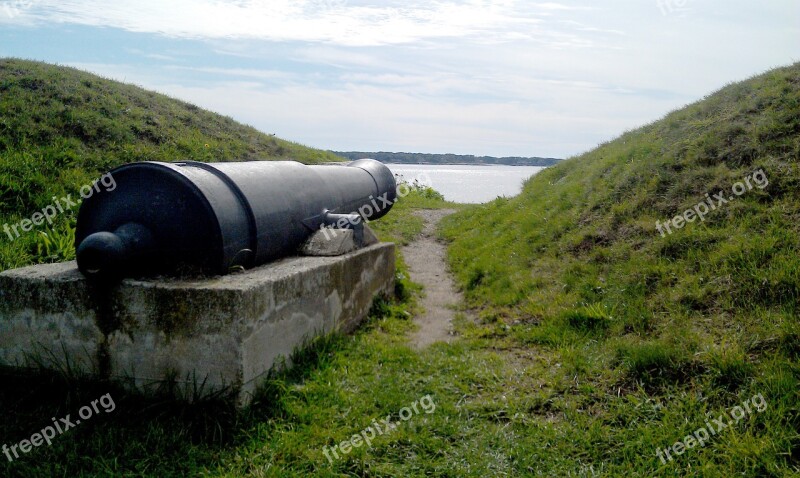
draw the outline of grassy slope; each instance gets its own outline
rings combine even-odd
[[[190,104],[133,86],[105,79],[74,69],[15,59],[0,59],[0,224],[15,223],[52,203],[52,196],[76,195],[81,186],[89,184],[105,171],[127,162],[148,160],[163,161],[191,160],[219,161],[266,159],[292,159],[307,163],[342,160],[330,153],[309,148],[271,136]],[[0,239],[0,270],[46,260],[48,255],[38,232],[30,232],[12,243],[4,233]],[[49,233],[57,238],[68,235],[74,215],[62,215]],[[57,251],[52,260],[64,259],[69,251]]]
[[[797,354],[796,315],[786,299],[754,306],[752,315],[740,304],[731,310],[672,313],[687,302],[646,300],[636,321],[627,303],[606,302],[571,313],[575,303],[597,304],[607,297],[630,297],[617,286],[625,276],[604,275],[597,286],[587,287],[595,267],[614,273],[645,273],[663,257],[663,273],[644,283],[657,294],[669,294],[660,278],[668,279],[680,298],[685,279],[712,258],[705,250],[690,261],[680,257],[696,242],[664,249],[666,256],[642,257],[641,268],[630,263],[637,250],[657,244],[652,222],[643,220],[640,245],[625,254],[623,235],[574,249],[567,240],[575,227],[573,206],[594,212],[585,218],[599,227],[610,206],[588,201],[626,188],[581,188],[593,168],[611,175],[620,160],[612,154],[636,133],[604,147],[603,160],[570,161],[533,179],[520,199],[498,202],[460,214],[447,233],[453,238],[453,261],[474,305],[482,306],[484,323],[478,326],[461,321],[464,340],[415,353],[406,342],[413,300],[376,306],[371,322],[352,336],[331,338],[298,356],[300,365],[267,385],[258,403],[239,416],[216,404],[184,405],[133,398],[105,384],[84,385],[58,376],[52,381],[20,376],[0,388],[0,408],[13,411],[0,417],[0,443],[14,443],[46,425],[109,391],[115,395],[117,410],[85,424],[13,463],[0,462],[0,476],[71,476],[424,476],[457,477],[518,476],[787,476],[797,464]],[[655,446],[667,446],[704,424],[704,411],[720,412],[757,392],[763,393],[770,407],[664,467],[655,456]],[[437,404],[434,413],[415,415],[397,431],[330,464],[321,449],[340,442],[389,414],[393,414],[429,393]],[[422,224],[409,213],[416,207],[443,207],[441,202],[413,195],[375,225],[383,237],[407,241]],[[685,228],[680,234],[695,234],[715,224],[729,224],[744,215],[739,208],[728,218],[730,208],[773,207],[782,175],[774,172],[765,193],[752,191],[700,225]],[[769,140],[791,145],[775,161],[797,152],[796,132]],[[732,286],[723,269],[701,281]],[[501,211],[529,219],[521,226],[501,215]],[[514,258],[535,245],[537,254],[521,262]],[[796,124],[796,117],[787,112],[777,126]],[[774,106],[791,105],[791,88]],[[664,218],[677,213],[667,207],[655,217]],[[734,182],[742,178],[735,170],[723,178]],[[775,218],[790,222],[793,208]],[[556,195],[536,192],[544,187],[556,189]],[[655,176],[652,168],[640,174],[648,180]],[[489,228],[492,221],[505,222],[502,229]],[[736,239],[723,236],[709,247]],[[598,261],[607,246],[610,260]],[[716,331],[722,339],[704,341]],[[599,294],[586,300],[575,294]],[[476,228],[456,230],[458,223]],[[755,96],[769,96],[767,87]],[[565,231],[556,237],[550,227]],[[774,80],[780,92],[784,81]]]
[[[545,171],[528,181],[521,196],[464,211],[446,223],[445,236],[451,240],[450,261],[471,305],[481,309],[482,324],[467,328],[467,334],[487,347],[531,351],[560,367],[547,379],[571,385],[539,402],[529,397],[514,411],[531,413],[534,423],[553,413],[554,423],[540,425],[560,437],[552,445],[607,470],[641,474],[702,470],[704,476],[728,476],[741,471],[747,476],[778,476],[800,467],[800,324],[797,317],[800,294],[800,169],[800,63],[727,87],[697,103]],[[767,411],[746,417],[736,428],[664,466],[655,458],[655,446],[666,447],[704,425],[706,413],[719,413],[761,392],[769,404]],[[733,185],[762,168],[770,184],[762,190],[756,187],[711,212],[703,222],[695,221],[663,238],[655,228],[656,219],[663,222],[722,190],[730,197]],[[555,451],[549,468],[557,471]]]
[[[49,417],[75,416],[79,408],[108,393],[115,399],[115,411],[101,415],[11,463],[0,454],[0,477],[98,476],[176,476],[261,474],[306,476],[309,470],[334,476],[354,466],[349,459],[329,468],[320,448],[363,424],[363,417],[381,418],[421,397],[420,384],[411,384],[407,377],[417,374],[420,361],[404,344],[415,302],[408,293],[419,288],[409,282],[400,260],[398,282],[399,303],[377,303],[372,322],[353,337],[334,336],[320,342],[296,358],[297,367],[275,378],[262,392],[260,401],[240,415],[224,403],[183,404],[160,398],[144,398],[124,392],[112,384],[86,381],[68,372],[35,376],[3,370],[0,391],[0,409],[8,411],[0,417],[0,443],[10,446],[50,424]],[[327,153],[285,142],[196,107],[130,86],[104,80],[83,72],[19,60],[1,60],[0,69],[0,222],[15,222],[48,204],[52,196],[71,194],[104,171],[124,162],[139,160],[223,160],[269,158],[297,159],[307,163],[339,159]],[[422,222],[410,212],[421,207],[450,207],[429,190],[419,188],[395,206],[393,213],[372,225],[383,239],[405,243],[422,230]],[[0,270],[40,260],[59,260],[40,253],[35,233],[10,243],[0,237]],[[392,454],[375,460],[381,469],[407,469],[402,459]],[[386,362],[386,375],[373,375],[374,363]],[[74,218],[64,216],[56,227],[68,230]],[[345,377],[356,363],[360,369],[349,383]]]
[[[413,327],[409,320],[416,308],[414,296],[419,287],[409,281],[401,259],[398,271],[398,301],[377,301],[368,322],[352,336],[329,336],[296,355],[293,369],[276,376],[261,391],[254,405],[239,414],[226,403],[204,402],[192,405],[177,403],[165,397],[145,398],[122,391],[112,384],[86,381],[69,373],[35,376],[5,371],[0,389],[0,408],[11,412],[0,415],[0,445],[18,443],[49,424],[49,417],[75,416],[80,407],[110,392],[116,407],[110,414],[101,413],[87,422],[11,463],[0,455],[0,476],[29,478],[59,476],[155,476],[160,477],[207,476],[413,476],[427,469],[452,469],[450,476],[486,476],[486,465],[470,465],[473,448],[459,444],[460,459],[454,464],[436,450],[445,449],[462,430],[469,430],[471,424],[452,421],[459,415],[456,404],[462,391],[501,372],[473,371],[453,388],[449,371],[465,366],[461,348],[433,350],[421,355],[408,348],[406,335]],[[323,453],[323,447],[336,444],[391,414],[399,422],[398,411],[427,394],[433,395],[436,411],[431,414],[420,412],[393,434],[377,438],[371,451],[361,449],[331,465]],[[423,224],[412,212],[418,208],[460,207],[440,200],[430,189],[418,188],[398,202],[390,214],[371,225],[381,238],[403,244],[421,232]],[[469,433],[481,444],[484,439],[477,430]],[[483,361],[469,361],[470,366],[485,367]],[[420,455],[409,460],[409,453]]]

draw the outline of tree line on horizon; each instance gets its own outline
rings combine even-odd
[[[352,160],[368,158],[377,160],[386,163],[417,164],[489,164],[523,166],[551,166],[562,160],[558,158],[538,157],[502,157],[447,154],[394,152],[343,152],[331,151],[337,155]]]

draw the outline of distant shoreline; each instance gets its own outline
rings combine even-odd
[[[436,165],[498,165],[548,167],[556,164],[562,159],[545,157],[500,157],[465,155],[394,152],[346,152],[330,151],[337,155],[352,160],[367,158],[374,159],[384,163],[401,164]]]
[[[422,162],[405,162],[385,161],[381,161],[382,163],[392,165],[401,165],[416,166],[414,165],[423,166],[423,165],[430,166],[501,166],[524,167],[549,167],[535,164],[509,164],[487,163],[478,162],[462,163],[444,163]]]

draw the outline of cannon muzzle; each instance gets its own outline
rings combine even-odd
[[[125,165],[110,172],[116,184],[114,191],[102,191],[86,199],[80,207],[76,232],[77,261],[82,274],[92,278],[111,278],[182,273],[224,274],[237,267],[250,268],[294,253],[312,233],[330,223],[330,218],[356,214],[363,220],[373,220],[385,216],[396,200],[396,184],[392,172],[378,161],[364,159],[345,164],[308,166],[292,161],[260,161],[229,163],[182,162],[178,163],[144,162]]]

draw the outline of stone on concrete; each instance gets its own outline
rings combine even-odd
[[[394,292],[395,245],[382,243],[334,257],[293,257],[230,275],[196,280],[165,278],[141,280],[127,279],[116,285],[90,285],[78,271],[75,262],[32,266],[0,273],[0,365],[71,370],[120,381],[125,385],[148,393],[171,383],[179,397],[191,399],[222,391],[233,392],[239,405],[246,405],[273,366],[289,361],[291,354],[314,337],[335,331],[350,332],[366,317],[375,296]]]
[[[313,256],[336,256],[348,253],[359,248],[356,239],[356,232],[352,229],[324,228],[317,231],[309,237],[300,248],[300,253],[304,255]],[[379,241],[376,235],[367,225],[362,225],[362,247],[370,246],[378,243]]]
[[[364,247],[373,245],[379,243],[379,240],[374,232],[371,228],[364,224],[363,233],[363,239],[362,237]]]
[[[355,243],[355,232],[351,229],[339,229],[327,228],[316,232],[301,246],[300,250],[301,254],[309,256],[339,256],[358,249]]]

